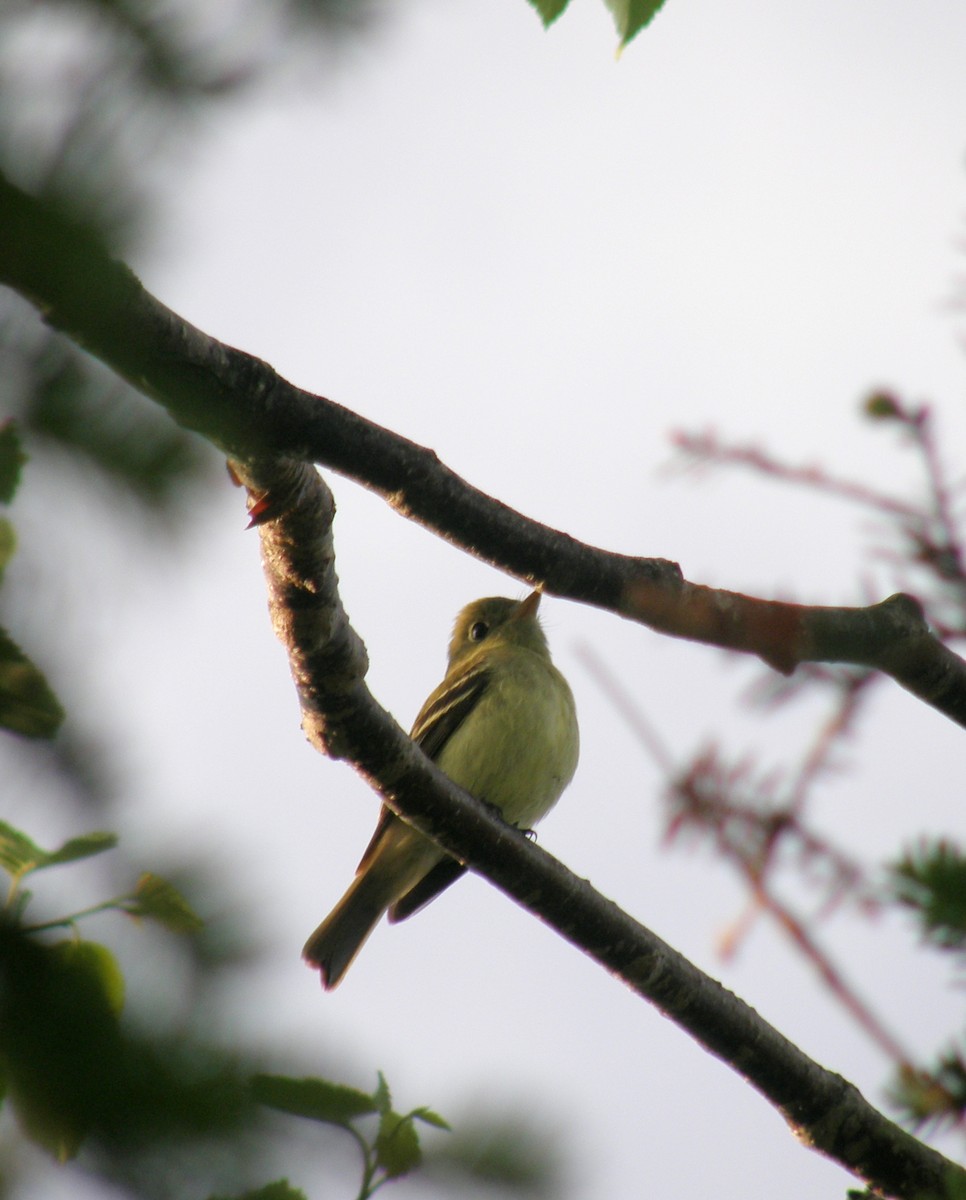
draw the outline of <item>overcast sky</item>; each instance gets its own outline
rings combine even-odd
[[[537,518],[605,548],[676,559],[692,581],[819,603],[856,603],[894,591],[897,582],[867,558],[869,523],[848,507],[743,476],[667,474],[672,430],[708,430],[904,493],[919,476],[894,435],[858,419],[860,399],[880,384],[936,405],[947,455],[962,462],[966,377],[955,297],[966,208],[966,11],[961,0],[819,0],[795,7],[756,0],[673,0],[617,61],[615,32],[601,3],[584,0],[546,33],[524,0],[406,3],[346,53],[285,89],[259,93],[188,146],[173,171],[156,240],[135,266],[151,292],[208,333],[266,359],[285,376],[430,447],[469,481]],[[465,1097],[528,1108],[564,1138],[572,1185],[563,1200],[629,1196],[810,1199],[843,1194],[850,1177],[797,1145],[766,1102],[593,964],[479,880],[466,879],[411,923],[377,931],[337,992],[325,996],[298,956],[304,938],[348,884],[379,806],[347,768],[320,760],[304,742],[285,660],[268,627],[255,535],[245,533],[242,498],[228,486],[191,532],[181,562],[135,555],[120,594],[92,596],[87,628],[104,644],[103,704],[124,729],[133,791],[117,822],[127,842],[147,854],[199,846],[231,880],[266,951],[265,965],[241,979],[229,1000],[242,1026],[300,1050],[299,1074],[326,1069],[338,1047],[346,1080],[367,1088],[384,1069],[403,1108],[426,1103],[457,1120]],[[660,774],[581,665],[585,643],[618,675],[680,761],[714,740],[773,765],[799,762],[821,709],[807,704],[767,719],[747,713],[737,697],[758,669],[552,598],[543,606],[551,645],[578,698],[583,757],[574,783],[540,830],[540,843],[757,1008],[804,1050],[882,1103],[888,1065],[767,923],[759,923],[735,960],[722,961],[718,941],[743,910],[743,892],[724,866],[661,847]],[[346,606],[371,655],[371,688],[405,726],[440,677],[452,616],[470,598],[524,589],[407,523],[353,484],[335,477],[338,565]],[[872,865],[920,833],[961,829],[961,795],[950,781],[961,733],[890,685],[816,799],[817,826]],[[924,1055],[959,1026],[961,997],[947,991],[943,966],[910,954],[913,938],[897,919],[870,927],[842,917],[819,934],[900,1039]]]

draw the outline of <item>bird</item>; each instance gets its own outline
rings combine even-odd
[[[546,637],[537,615],[542,593],[538,589],[522,600],[489,596],[466,605],[457,616],[448,650],[446,675],[423,704],[412,727],[411,737],[452,781],[500,812],[505,822],[527,831],[552,808],[576,772],[579,738],[575,703],[569,684],[552,662]],[[414,914],[466,871],[465,866],[383,805],[374,833],[345,894],[304,944],[303,959],[319,972],[324,990],[335,988],[384,914],[392,924]]]

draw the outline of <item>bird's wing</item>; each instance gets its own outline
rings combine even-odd
[[[428,872],[413,888],[389,908],[388,915],[390,923],[397,923],[415,914],[465,873],[467,869],[465,865],[452,858],[447,856]]]
[[[490,671],[485,665],[475,664],[461,674],[443,680],[426,701],[416,718],[411,733],[412,738],[431,759],[437,759],[444,746],[480,701],[489,683]],[[463,874],[467,868],[454,859],[447,857],[439,863],[413,888],[396,902],[389,911],[389,921],[398,922],[412,915],[428,903]],[[360,864],[361,871],[396,817],[389,809],[383,808],[377,828]]]
[[[413,739],[431,759],[437,759],[444,746],[480,701],[490,681],[491,671],[485,664],[476,663],[460,674],[444,679],[429,697],[416,717],[411,733]]]
[[[489,668],[475,663],[470,669],[452,679],[444,679],[427,699],[414,721],[410,735],[428,757],[435,760],[447,742],[475,707],[486,690],[490,676]],[[376,828],[357,868],[357,874],[366,867],[388,829],[397,818],[389,808],[383,807]],[[392,918],[399,920],[415,911],[461,874],[460,870],[412,907],[406,904],[412,892],[398,902],[394,909],[405,906],[404,915]],[[427,879],[433,878],[435,869],[413,891],[421,890]],[[456,866],[455,860],[449,860]]]

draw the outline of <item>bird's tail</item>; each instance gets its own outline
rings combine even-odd
[[[338,904],[307,940],[302,952],[303,958],[312,966],[320,970],[323,987],[329,990],[337,985],[395,897],[393,888],[388,886],[384,873],[377,871],[362,871],[356,877]]]

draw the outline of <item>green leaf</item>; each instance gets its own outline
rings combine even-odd
[[[652,19],[663,5],[664,0],[604,0],[612,14],[620,39],[620,49],[624,48]]]
[[[174,1194],[184,1183],[183,1160],[170,1154],[174,1147],[218,1144],[213,1140],[242,1134],[250,1145],[250,1119],[255,1116],[248,1081],[241,1078],[236,1057],[185,1035],[184,1031],[141,1033],[123,1026],[118,1018],[119,988],[112,959],[99,949],[54,948],[0,921],[0,1058],[9,1079],[9,1101],[28,1136],[62,1159],[71,1156],[84,1140],[90,1139],[94,1154],[133,1169],[150,1155],[152,1183],[160,1173],[178,1174],[178,1188],[169,1180],[165,1190]]]
[[[0,518],[0,579],[1,581],[6,568],[15,553],[17,544],[16,534],[13,525],[5,518]]]
[[[406,1174],[418,1166],[421,1160],[421,1153],[418,1136],[411,1118],[389,1111],[382,1114],[375,1144],[377,1162],[389,1178],[395,1178]]]
[[[44,851],[25,834],[0,820],[0,865],[12,875],[21,875],[47,867],[94,856],[116,846],[118,838],[114,834],[103,832],[94,832],[69,840],[53,851]]]
[[[306,1194],[300,1189],[292,1187],[287,1180],[283,1179],[233,1197],[210,1197],[209,1200],[306,1200]]]
[[[540,17],[545,28],[550,26],[563,12],[567,7],[570,0],[528,0]]]
[[[0,628],[0,726],[27,737],[52,738],[64,719],[64,711],[42,673],[27,657],[6,633]]]
[[[20,875],[33,868],[35,864],[45,856],[45,852],[23,833],[4,822],[0,821],[0,865],[12,875]]]
[[[300,1078],[261,1074],[253,1078],[252,1087],[255,1098],[258,1102],[273,1109],[325,1123],[346,1126],[355,1118],[378,1111],[372,1097],[357,1089],[318,1078]]]
[[[69,350],[52,349],[44,379],[34,391],[26,419],[34,432],[93,462],[107,477],[124,486],[125,493],[160,511],[177,497],[181,485],[188,479],[201,476],[210,461],[208,448],[197,438],[174,425],[169,417],[134,391],[108,375],[100,367]]]
[[[194,911],[185,897],[168,881],[151,873],[145,873],[140,877],[133,898],[125,907],[124,911],[132,916],[155,920],[174,933],[198,933],[204,928],[204,922]]]
[[[87,1083],[103,1063],[110,1061],[117,1048],[119,1007],[123,1000],[123,980],[112,954],[95,943],[65,942],[46,947],[15,940],[12,933],[5,939],[3,1004],[0,1025],[0,1047],[8,1074],[10,1100],[25,1135],[62,1162],[75,1156],[90,1127],[92,1112]]]
[[[12,925],[23,925],[24,914],[32,898],[32,892],[28,889],[21,886],[7,902],[6,913]]]
[[[375,1106],[374,1110],[384,1114],[390,1113],[392,1110],[391,1092],[384,1076],[381,1071],[378,1074],[378,1080],[376,1088],[372,1095],[372,1100]]]
[[[427,1107],[422,1107],[415,1110],[410,1114],[412,1118],[417,1119],[437,1128],[447,1131],[451,1131],[451,1127],[449,1123],[437,1113]]]
[[[39,869],[92,857],[116,847],[119,838],[113,833],[96,831],[70,839],[56,850],[45,855],[45,859],[33,869]]]
[[[0,423],[0,503],[10,504],[19,484],[22,466],[27,462],[27,456],[23,450],[15,423],[11,419]]]
[[[83,940],[73,939],[56,943],[49,947],[53,961],[78,979],[82,978],[102,999],[114,1016],[120,1016],[124,1006],[125,994],[125,980],[114,954],[104,944]]]

